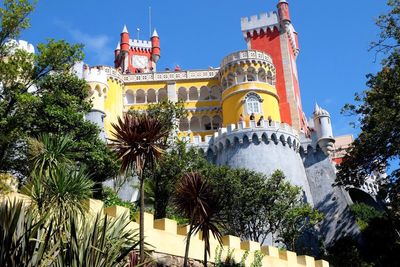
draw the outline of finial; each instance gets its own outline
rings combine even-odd
[[[129,33],[127,28],[125,24],[122,31],[122,33]]]
[[[159,37],[159,36],[157,32],[155,28],[152,35],[152,37]]]

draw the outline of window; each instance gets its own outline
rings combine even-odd
[[[246,100],[247,113],[249,114],[253,113],[257,114],[261,113],[260,101],[259,100],[256,96],[250,95]]]

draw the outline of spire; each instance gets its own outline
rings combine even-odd
[[[119,41],[115,50],[120,50],[120,43]]]
[[[125,24],[122,31],[122,33],[129,33],[127,28]]]
[[[289,3],[285,0],[279,0],[279,3],[277,4],[284,3]]]
[[[159,37],[159,36],[157,32],[155,28],[152,35],[152,37]]]
[[[317,103],[315,103],[314,112],[316,115],[320,109],[320,108]]]

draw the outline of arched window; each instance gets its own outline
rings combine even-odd
[[[224,77],[222,80],[222,85],[223,89],[227,89],[228,84],[227,83],[227,79]]]
[[[183,101],[187,101],[188,97],[187,91],[185,87],[180,87],[178,90],[178,99]]]
[[[227,87],[230,87],[236,84],[235,77],[232,73],[229,73],[227,77]]]
[[[198,91],[196,87],[191,87],[189,90],[189,100],[198,100]]]
[[[188,118],[181,118],[179,122],[179,130],[183,132],[184,131],[188,131],[189,129],[189,123]]]
[[[145,92],[141,89],[139,90],[137,90],[136,93],[136,103],[145,103]]]
[[[254,68],[251,67],[247,69],[247,81],[251,82],[252,81],[257,81],[257,76],[256,72]]]
[[[167,88],[166,90],[166,88],[162,88],[158,90],[158,102],[162,102],[164,100],[168,100]]]
[[[267,82],[266,73],[264,69],[262,68],[261,68],[258,73],[258,77],[260,82],[265,82],[263,83]]]
[[[213,130],[217,130],[221,127],[221,123],[222,121],[220,116],[216,115],[217,116],[214,116],[212,120],[212,124]]]
[[[190,129],[192,132],[196,132],[200,131],[200,121],[198,117],[192,117],[190,121]]]
[[[268,71],[267,74],[267,78],[266,76],[267,80],[267,83],[273,85],[274,83],[274,79],[273,75],[271,71]]]
[[[245,100],[246,110],[247,114],[252,114],[252,113],[256,114],[260,114],[262,113],[261,106],[262,99],[261,98],[258,94],[254,93],[250,93],[246,96]]]
[[[156,101],[156,93],[154,89],[149,89],[147,92],[147,102],[150,103],[155,103]]]
[[[135,98],[134,94],[131,90],[127,90],[129,91],[126,91],[125,96],[125,102],[127,105],[131,105],[135,103]]]
[[[212,129],[211,125],[211,121],[210,117],[206,116],[204,116],[201,118],[202,130],[210,130]]]
[[[209,94],[209,88],[206,86],[204,86],[200,88],[200,100],[208,100],[210,99]]]
[[[210,98],[214,100],[218,100],[221,99],[221,89],[217,86],[213,86],[211,89],[211,93]]]

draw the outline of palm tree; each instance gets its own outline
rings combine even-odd
[[[153,169],[156,163],[164,153],[165,145],[165,140],[170,133],[159,119],[150,117],[146,114],[128,114],[127,112],[122,120],[119,116],[117,124],[112,123],[113,129],[112,133],[113,137],[110,141],[110,147],[114,150],[121,161],[121,171],[125,173],[134,169],[138,176],[140,184],[140,243],[140,262],[144,261],[144,202],[144,178],[143,173],[145,169]]]
[[[217,227],[218,221],[216,216],[218,212],[218,201],[215,193],[211,187],[203,177],[198,173],[194,172],[190,172],[183,175],[181,182],[177,186],[174,200],[177,210],[189,218],[189,232],[187,233],[185,254],[184,263],[184,267],[187,267],[191,235],[201,230],[203,235],[203,240],[205,241],[204,264],[207,265],[207,253],[210,254],[210,243],[209,245],[210,232],[214,235],[221,244],[222,242],[222,235]]]

